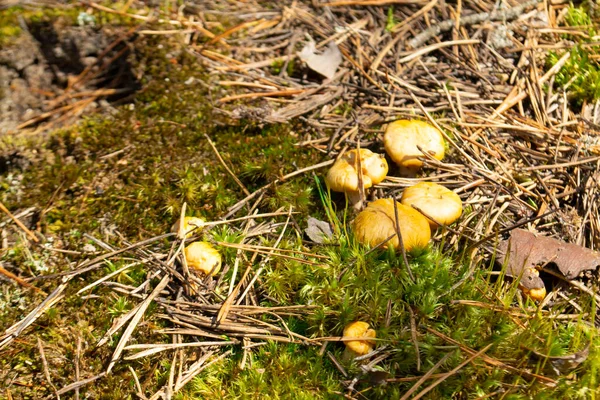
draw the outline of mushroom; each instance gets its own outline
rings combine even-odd
[[[171,228],[171,233],[177,233],[178,238],[183,239],[184,235],[187,239],[188,238],[194,235],[193,234],[198,232],[205,224],[205,220],[201,218],[195,217],[191,217],[187,216],[183,218],[183,229],[181,229],[181,219],[178,218]]]
[[[546,296],[546,290],[545,285],[543,281],[540,277],[539,270],[534,267],[529,267],[522,271],[520,280],[518,286],[522,293],[528,297],[536,301],[542,301]]]
[[[363,211],[359,213],[353,222],[352,227],[354,233],[358,241],[364,244],[372,246],[376,246],[385,241],[391,236],[396,234],[396,223],[394,204],[394,200],[390,198],[386,199],[380,199],[369,203]],[[402,237],[405,250],[409,251],[426,247],[431,237],[431,232],[429,224],[427,220],[423,215],[412,208],[396,202],[398,214],[398,223]],[[399,238],[395,235],[382,246],[387,249],[390,246],[395,249],[399,249],[400,245]]]
[[[460,217],[462,213],[462,202],[460,198],[457,194],[443,186],[436,183],[428,182],[421,182],[404,190],[401,200],[401,203],[407,206],[416,208],[424,213],[426,217],[431,217],[435,222],[427,218],[432,230],[437,228],[437,222],[444,225],[450,225]]]
[[[364,190],[376,184],[380,183],[386,177],[388,170],[388,165],[383,155],[378,154],[366,149],[349,151],[339,158],[329,170],[326,177],[325,181],[330,190],[338,192],[343,192],[347,195],[350,202],[355,208],[360,208],[358,161],[357,154],[360,154],[360,166],[362,174],[362,181]]]
[[[422,167],[423,163],[419,158],[423,156],[423,152],[426,152],[436,159],[439,160],[443,159],[445,152],[445,145],[443,137],[440,131],[433,126],[423,121],[415,120],[399,120],[389,124],[384,135],[384,146],[387,153],[400,168],[401,173],[407,175],[413,175]]]
[[[356,340],[344,341],[346,348],[346,354],[354,358],[361,355],[367,354],[373,350],[375,341],[369,339],[375,338],[376,334],[375,330],[369,328],[369,324],[361,321],[356,321],[347,325],[344,329],[343,334],[343,338],[365,338],[362,340]]]
[[[192,271],[207,275],[215,276],[221,268],[221,255],[210,243],[202,241],[190,243],[185,249],[184,253],[188,268]]]
[[[545,287],[529,289],[520,286],[522,293],[534,300],[537,301],[543,301],[546,296],[546,291]]]

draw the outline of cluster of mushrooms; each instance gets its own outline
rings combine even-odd
[[[351,226],[358,241],[367,245],[399,250],[401,245],[407,251],[426,247],[430,241],[432,229],[437,229],[438,225],[449,225],[458,219],[462,212],[462,202],[457,194],[436,183],[421,182],[405,190],[399,203],[391,198],[376,200],[370,203],[356,217]],[[445,146],[443,136],[438,129],[422,121],[399,120],[389,125],[384,136],[385,151],[399,167],[402,175],[414,176],[423,165],[421,158],[425,156],[441,160],[444,156]],[[388,172],[388,164],[385,157],[366,149],[350,150],[338,159],[328,172],[326,179],[327,186],[333,191],[343,192],[356,209],[362,208],[361,200],[365,191],[384,180]],[[183,269],[195,276],[215,276],[221,268],[221,254],[207,241],[194,241],[185,247]],[[372,352],[375,342],[376,333],[366,322],[356,321],[345,327],[343,334],[347,357],[353,358]],[[192,237],[196,231],[204,227],[206,221],[195,217],[180,218],[171,229],[180,239]],[[396,234],[396,226],[400,231],[402,242]]]
[[[353,231],[358,241],[366,245],[388,247],[400,250],[400,241],[396,234],[396,226],[398,224],[405,251],[426,247],[431,237],[431,230],[437,228],[439,224],[444,226],[451,224],[459,218],[462,213],[462,201],[457,194],[437,183],[421,182],[404,190],[401,200],[395,204],[393,198],[379,199],[369,203],[364,210],[359,213],[352,224]],[[428,156],[440,160],[444,157],[445,147],[443,136],[439,130],[426,122],[415,120],[399,120],[388,125],[384,137],[384,144],[386,152],[399,167],[402,175],[414,176],[423,165],[422,156]],[[345,193],[350,203],[356,208],[362,208],[360,193],[383,181],[388,174],[388,164],[384,156],[366,149],[350,150],[340,157],[329,170],[325,181],[330,190]],[[398,222],[396,225],[396,210],[398,215]]]
[[[373,247],[378,246],[400,250],[408,251],[425,248],[431,239],[431,231],[437,229],[439,225],[446,226],[456,221],[462,215],[462,201],[458,195],[445,187],[436,183],[421,182],[404,190],[400,202],[396,202],[393,198],[385,198],[372,201],[357,215],[352,224],[352,229],[357,240],[361,243]],[[414,177],[423,165],[422,157],[429,157],[441,161],[445,154],[445,144],[442,133],[435,127],[423,121],[413,120],[399,120],[389,124],[384,135],[384,145],[386,153],[398,165],[401,175]],[[341,156],[328,171],[325,181],[330,190],[344,193],[356,210],[362,208],[361,200],[368,189],[384,180],[388,172],[388,164],[384,156],[365,149],[350,150]],[[346,346],[346,356],[355,357],[369,353],[373,350],[376,333],[365,321],[355,321],[346,326],[343,333],[343,339]],[[400,231],[401,241],[397,234],[397,227]]]
[[[439,184],[430,182],[421,182],[405,189],[399,203],[392,198],[379,199],[371,202],[356,216],[351,226],[357,240],[366,245],[408,251],[425,248],[431,239],[431,232],[441,226],[447,226],[456,221],[462,214],[462,201],[457,194]],[[423,165],[423,157],[442,160],[445,154],[445,144],[442,133],[435,127],[425,122],[416,120],[399,120],[389,124],[384,135],[384,145],[386,153],[398,165],[401,175],[414,177]],[[356,149],[344,153],[328,171],[325,181],[330,190],[344,193],[357,212],[361,207],[365,192],[385,179],[389,169],[385,156],[374,153],[367,149]],[[215,276],[221,268],[221,255],[208,241],[195,241],[185,247],[183,267],[191,274],[198,276]],[[345,356],[350,359],[370,353],[374,349],[376,333],[367,322],[355,321],[345,327],[342,339],[346,345]],[[192,237],[196,230],[201,230],[205,224],[204,219],[193,217],[183,217],[173,225],[172,230],[180,239]],[[396,234],[399,228],[401,238]]]

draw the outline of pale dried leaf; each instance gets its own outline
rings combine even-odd
[[[324,76],[329,79],[332,79],[342,60],[342,56],[340,51],[334,41],[329,42],[327,49],[321,54],[316,54],[316,46],[314,41],[309,41],[304,47],[299,54],[300,59],[306,63],[310,69]]]
[[[317,243],[322,244],[333,236],[333,233],[330,227],[329,223],[317,219],[309,216],[308,222],[308,226],[305,230],[307,235],[313,242]]]

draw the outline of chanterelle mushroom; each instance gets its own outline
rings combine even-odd
[[[524,294],[532,299],[536,301],[543,301],[546,296],[546,289],[545,287],[529,289],[524,287],[525,286],[519,286],[523,294]]]
[[[217,274],[221,266],[221,255],[209,242],[202,242],[194,242],[187,246],[184,251],[187,264],[189,269],[192,271],[207,275],[209,274],[213,276]]]
[[[350,202],[355,206],[359,206],[359,188],[358,159],[360,159],[360,166],[362,173],[362,181],[364,190],[376,184],[380,183],[386,177],[388,170],[388,164],[384,157],[367,149],[360,149],[360,153],[358,150],[351,150],[344,154],[330,169],[327,174],[325,181],[328,187],[333,191],[346,193]]]
[[[183,220],[183,226],[181,226],[179,217],[171,228],[171,232],[177,233],[178,238],[183,238],[184,236],[188,238],[199,232],[203,226],[204,226],[205,222],[202,218],[185,216]]]
[[[347,350],[354,357],[366,354],[372,351],[375,343],[375,341],[369,339],[375,338],[376,334],[375,330],[369,328],[369,324],[361,321],[356,321],[349,324],[344,328],[343,335],[344,338],[365,338],[361,340],[344,341]]]
[[[445,152],[445,146],[443,137],[440,131],[433,126],[423,121],[415,120],[399,120],[389,124],[384,135],[384,144],[386,152],[401,169],[401,173],[411,175],[420,169],[423,163],[418,157],[423,157],[423,152],[426,152],[436,159],[439,160],[443,159]]]
[[[396,223],[393,199],[390,198],[386,199],[380,199],[369,203],[365,209],[357,215],[352,224],[353,231],[358,241],[371,246],[376,246],[383,242],[391,236],[394,235],[388,242],[383,245],[384,248],[391,246],[396,249],[400,248],[399,238],[395,235],[396,231]],[[408,251],[426,247],[431,237],[431,232],[429,224],[426,218],[420,213],[412,208],[396,202],[398,213],[398,222],[405,250]]]
[[[420,210],[425,214],[441,224],[446,225],[451,224],[459,218],[462,213],[462,202],[459,196],[452,191],[436,183],[428,182],[421,182],[404,190],[400,203],[410,207],[414,206]],[[433,229],[437,228],[437,224],[428,218],[429,223]]]

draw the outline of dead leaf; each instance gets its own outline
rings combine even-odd
[[[392,375],[389,372],[376,370],[373,369],[368,372],[367,372],[365,380],[370,384],[378,386],[381,385],[386,385],[387,383],[387,379],[391,378]]]
[[[527,289],[535,289],[544,287],[544,284],[538,273],[536,267],[550,263],[554,263],[565,277],[570,280],[576,278],[582,271],[596,269],[600,264],[600,253],[580,246],[544,236],[538,236],[523,229],[516,229],[511,232],[510,239],[499,243],[498,251],[502,258],[497,258],[503,262],[509,248],[508,254],[507,275],[517,278],[520,277],[520,285]]]
[[[333,236],[329,223],[317,219],[309,216],[308,222],[308,226],[305,230],[308,237],[315,243],[322,244]]]
[[[332,41],[328,43],[327,49],[321,54],[316,54],[316,45],[314,41],[310,40],[303,48],[299,54],[300,59],[306,63],[310,69],[324,76],[329,79],[332,79],[342,60],[342,55],[335,42]]]
[[[581,351],[563,356],[549,356],[535,351],[524,346],[520,346],[530,352],[530,358],[535,361],[544,360],[544,359],[548,361],[547,366],[551,367],[552,372],[558,376],[568,374],[588,358],[590,349],[591,341]]]

